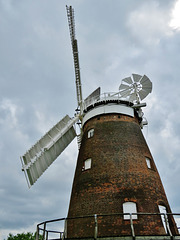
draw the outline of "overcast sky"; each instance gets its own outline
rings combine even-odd
[[[10,232],[14,234],[29,231],[35,232],[37,223],[54,218],[66,217],[77,155],[78,155],[76,138],[71,144],[40,178],[30,190],[28,187],[21,166],[20,157],[46,132],[63,117],[67,114],[73,117],[76,106],[77,108],[72,53],[65,5],[73,5],[75,10],[76,34],[78,41],[83,93],[84,98],[100,86],[103,92],[117,92],[122,79],[136,73],[141,75],[146,74],[153,83],[153,92],[146,98],[147,106],[144,112],[149,124],[143,131],[159,171],[172,211],[180,213],[180,157],[180,78],[180,1],[174,0],[121,0],[72,0],[30,0],[0,0],[0,140],[0,222],[1,238],[5,238]]]

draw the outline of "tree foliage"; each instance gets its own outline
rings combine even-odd
[[[15,235],[14,235],[10,233],[7,239],[8,240],[35,240],[36,235],[32,233],[28,232],[29,233],[23,233]]]

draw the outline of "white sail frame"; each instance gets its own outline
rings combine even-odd
[[[52,128],[33,146],[21,157],[22,166],[22,170],[24,171],[28,184],[29,187],[35,183],[36,181],[43,173],[54,161],[76,136],[76,134],[75,130],[73,126],[79,119],[79,118],[78,114],[75,118],[71,118],[67,115],[61,120]]]

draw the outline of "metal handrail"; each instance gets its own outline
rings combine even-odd
[[[60,231],[50,230],[47,229],[47,225],[50,223],[63,221],[67,222],[67,220],[72,220],[84,218],[82,219],[93,218],[94,218],[94,236],[91,236],[95,239],[99,238],[98,237],[98,217],[117,216],[122,216],[129,215],[130,224],[131,234],[128,236],[132,236],[133,239],[135,239],[135,234],[133,220],[133,215],[146,215],[150,216],[151,215],[155,215],[164,216],[165,221],[165,225],[167,229],[168,235],[169,233],[170,238],[173,238],[172,231],[171,233],[170,227],[168,221],[168,216],[180,216],[180,213],[136,213],[114,213],[110,214],[98,214],[82,216],[67,218],[62,218],[51,220],[46,221],[42,222],[37,225],[36,240],[46,240],[50,239],[48,237],[49,233],[55,233],[60,235],[60,237],[55,239],[64,240],[65,238],[65,232]],[[43,232],[41,236],[40,234],[40,230],[41,231]],[[177,227],[177,229],[180,229],[180,227]]]
[[[88,106],[96,104],[97,102],[101,102],[104,101],[104,102],[112,100],[123,101],[129,102],[127,98],[122,97],[119,92],[105,92],[107,93],[103,93],[98,96],[91,97],[90,101],[86,101],[86,99],[83,103],[83,108],[85,111],[88,107]],[[131,103],[132,105],[132,102]]]

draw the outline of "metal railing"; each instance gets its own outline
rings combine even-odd
[[[99,95],[89,98],[91,99],[86,99],[83,103],[83,109],[86,110],[90,105],[94,105],[98,102],[103,102],[101,101],[105,102],[113,100],[120,101],[124,101],[129,102],[127,98],[123,98],[120,94],[119,92],[105,92],[107,93],[103,93]]]
[[[129,217],[129,234],[126,236],[131,236],[133,240],[134,239],[136,238],[133,220],[133,216],[139,216],[143,215],[148,216],[154,216],[158,215],[160,216],[164,216],[164,221],[166,228],[167,235],[165,235],[170,237],[170,239],[174,239],[174,236],[179,236],[178,240],[179,238],[180,240],[180,236],[179,234],[173,235],[168,221],[169,217],[178,216],[179,216],[179,223],[178,223],[180,226],[180,213],[116,213],[112,214],[99,214],[83,216],[76,217],[70,218],[62,218],[46,221],[41,223],[37,225],[36,240],[60,240],[69,239],[67,238],[66,237],[66,225],[68,220],[73,220],[84,219],[93,218],[94,220],[94,229],[93,234],[90,238],[98,239],[98,229],[100,225],[100,223],[98,223],[98,217],[110,217],[119,216],[122,220],[122,216],[128,215]],[[58,231],[49,229],[48,225],[54,223],[58,223],[56,222],[61,222],[65,226],[61,226],[61,230]],[[180,227],[177,227],[177,228],[180,234]],[[165,236],[163,235],[157,235],[160,236]],[[54,235],[52,239],[52,237],[53,233]],[[127,218],[125,221],[127,222]],[[146,236],[145,233],[144,236]],[[136,221],[138,220],[137,218]]]
[[[50,233],[55,235],[56,233],[56,236],[58,235],[60,236],[55,238],[58,239],[63,239],[64,237],[64,231],[62,231],[50,230],[48,227],[49,224],[57,222],[62,222],[66,220],[66,218],[61,218],[59,219],[49,220],[41,223],[37,225],[36,238],[36,240],[47,240],[49,239],[49,235]]]

